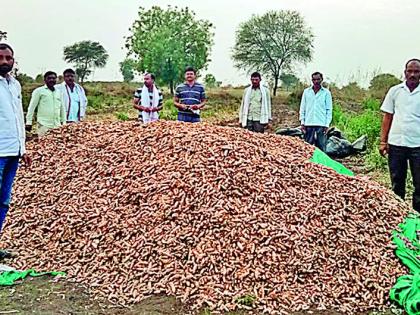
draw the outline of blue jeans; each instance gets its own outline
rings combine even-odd
[[[326,148],[327,139],[326,135],[324,131],[324,127],[312,126],[305,126],[305,132],[304,136],[306,142],[312,145],[314,145],[320,149],[325,152]]]
[[[19,157],[0,157],[0,232],[1,232],[3,224],[7,214],[9,207],[11,196],[13,182],[18,168],[19,161]]]
[[[196,123],[200,122],[200,116],[195,114],[188,114],[180,112],[178,112],[178,121],[188,122],[192,123]]]

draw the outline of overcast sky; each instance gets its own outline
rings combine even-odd
[[[196,12],[198,18],[210,20],[215,26],[215,42],[208,71],[224,83],[243,84],[248,83],[248,78],[241,72],[234,68],[231,58],[231,50],[234,44],[235,32],[240,23],[247,20],[254,14],[262,14],[269,10],[293,9],[299,11],[312,29],[315,36],[314,46],[315,52],[312,62],[297,69],[298,77],[307,78],[313,71],[322,71],[330,81],[341,83],[351,80],[364,80],[378,70],[401,75],[405,61],[413,57],[420,57],[420,42],[418,36],[420,21],[420,0],[320,0],[316,1],[300,0],[243,0],[239,1],[219,0],[206,1],[180,0],[164,1],[132,0],[11,0],[3,7],[0,22],[0,30],[8,32],[8,43],[14,47],[20,70],[32,76],[47,70],[62,72],[67,65],[63,60],[63,47],[81,40],[90,40],[99,41],[107,50],[110,56],[107,68],[95,70],[93,80],[122,80],[117,64],[125,58],[124,37],[129,35],[129,28],[136,19],[139,5],[148,8],[154,5],[165,7],[169,4],[181,7],[187,6]]]

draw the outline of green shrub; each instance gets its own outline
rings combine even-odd
[[[383,74],[380,74],[376,76],[371,80],[369,88],[369,92],[371,96],[372,97],[380,100],[384,98],[389,88],[400,83],[402,81],[395,76],[391,74],[385,74],[387,73]]]
[[[129,120],[129,115],[127,113],[123,112],[117,112],[116,115],[117,119],[123,121],[125,121]]]
[[[365,162],[368,167],[375,169],[385,169],[387,164],[386,160],[380,155],[378,150],[382,118],[379,108],[380,108],[380,102],[375,99],[367,99],[362,102],[361,106],[364,110],[360,113],[350,113],[343,110],[340,104],[335,104],[333,110],[333,124],[342,131],[351,143],[361,136],[366,135],[367,137],[367,149],[365,157]]]
[[[246,296],[238,297],[235,301],[237,304],[247,306],[252,307],[256,300],[257,299],[256,296],[252,295],[244,295]]]
[[[164,110],[160,111],[160,117],[161,119],[170,120],[176,120],[177,118],[177,109],[174,105],[173,99],[169,99],[165,101],[164,100],[163,109]]]

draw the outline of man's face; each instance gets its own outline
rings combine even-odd
[[[195,80],[196,76],[194,72],[195,71],[188,71],[186,72],[185,73],[185,78],[187,82],[193,82]]]
[[[56,85],[57,81],[57,76],[52,74],[48,75],[44,80],[44,81],[48,88],[54,87]]]
[[[407,83],[411,84],[412,85],[416,85],[419,83],[420,77],[420,63],[416,61],[411,61],[407,66],[405,72],[405,76]]]
[[[317,74],[312,76],[312,82],[314,86],[320,88],[321,86],[321,84],[323,80],[321,76],[322,75]]]
[[[147,74],[149,75],[145,75],[144,78],[144,85],[149,88],[149,87],[153,86],[154,81],[151,76],[152,75]]]
[[[14,59],[12,51],[9,49],[4,49],[0,50],[0,75],[5,75],[10,72],[13,68],[14,63]]]
[[[66,73],[64,76],[64,80],[67,85],[73,85],[75,81],[75,75],[71,73]]]
[[[261,78],[257,77],[251,77],[251,83],[254,88],[256,88],[260,86]]]

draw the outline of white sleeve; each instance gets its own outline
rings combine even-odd
[[[380,109],[381,109],[381,111],[391,114],[394,114],[395,107],[394,100],[395,89],[394,88],[390,88],[386,95],[385,99],[384,100]]]

